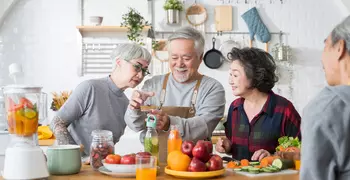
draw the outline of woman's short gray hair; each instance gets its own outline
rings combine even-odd
[[[204,50],[205,40],[202,34],[197,30],[193,28],[189,27],[184,27],[177,30],[171,35],[168,38],[168,48],[169,52],[171,48],[170,46],[170,42],[173,40],[178,39],[189,39],[194,41],[195,47],[198,57],[204,53]]]
[[[332,41],[332,45],[336,44],[339,40],[344,40],[346,45],[347,51],[350,55],[350,16],[348,16],[339,24],[334,28],[331,34]]]
[[[112,65],[113,69],[115,68],[116,64],[116,59],[122,59],[126,61],[129,61],[133,59],[141,59],[139,58],[146,60],[149,64],[152,58],[152,57],[149,51],[141,46],[137,44],[133,43],[121,43],[123,44],[118,44],[116,48],[113,51],[111,55]]]

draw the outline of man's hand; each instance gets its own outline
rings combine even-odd
[[[160,110],[152,110],[148,113],[155,115],[157,120],[157,122],[155,123],[157,123],[156,127],[157,129],[167,131],[169,129],[170,123],[170,119],[168,115]]]
[[[255,161],[259,160],[260,161],[265,157],[270,156],[270,153],[267,151],[263,149],[262,149],[255,151],[251,159],[251,160]]]
[[[132,109],[140,109],[140,106],[146,101],[148,97],[151,97],[155,95],[155,93],[153,92],[145,92],[136,90],[134,91],[133,92],[133,93],[131,97],[131,100],[129,102],[129,108]]]
[[[231,142],[226,138],[222,138],[220,137],[217,142],[215,146],[216,151],[222,153],[229,153],[231,149]]]

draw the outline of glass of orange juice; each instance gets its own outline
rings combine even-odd
[[[295,165],[295,169],[298,170],[300,170],[300,160],[294,160]]]
[[[179,151],[181,150],[182,140],[180,133],[176,125],[171,125],[171,129],[168,137],[167,148],[167,150],[168,154],[173,151],[177,150]]]
[[[156,180],[157,168],[157,157],[155,156],[136,156],[136,180],[146,180],[144,179],[151,180]]]

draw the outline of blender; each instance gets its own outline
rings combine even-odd
[[[10,85],[3,88],[7,120],[10,137],[10,142],[5,152],[5,158],[3,176],[4,179],[44,179],[49,177],[49,174],[44,153],[38,145],[37,133],[40,108],[41,87],[35,87],[16,85]]]

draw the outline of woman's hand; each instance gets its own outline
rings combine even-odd
[[[153,92],[145,92],[136,90],[134,91],[133,92],[131,98],[129,102],[129,108],[132,109],[140,109],[140,106],[146,101],[148,97],[151,97],[155,95],[155,93]]]
[[[231,142],[226,138],[222,138],[220,137],[217,142],[215,146],[216,151],[222,153],[229,153],[231,149]]]
[[[256,151],[255,151],[251,159],[251,160],[255,161],[259,160],[257,161],[261,161],[264,157],[270,156],[270,153],[267,151],[263,149],[261,149]]]

